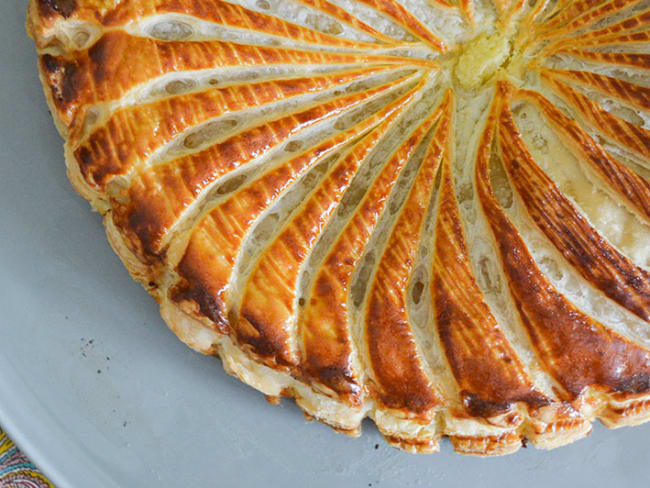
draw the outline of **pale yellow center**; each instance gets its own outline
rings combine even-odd
[[[468,43],[464,48],[456,64],[454,72],[456,78],[463,88],[468,89],[473,89],[479,86],[493,75],[504,63],[508,58],[510,54],[510,42],[506,36],[499,34],[494,34],[490,35],[482,34]]]

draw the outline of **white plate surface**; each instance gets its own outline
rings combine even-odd
[[[599,425],[588,439],[548,453],[530,448],[504,458],[480,459],[455,455],[448,442],[443,442],[441,454],[413,456],[387,447],[369,421],[361,439],[350,439],[316,423],[307,423],[291,401],[279,408],[265,403],[263,396],[225,374],[217,360],[194,353],[177,340],[160,319],[155,302],[130,277],[106,241],[100,219],[72,189],[65,177],[62,145],[49,116],[37,78],[34,49],[23,28],[26,0],[4,0],[0,29],[0,424],[59,487],[253,487],[257,486],[362,487],[444,486],[449,487],[649,486],[650,474],[650,425],[610,432]]]

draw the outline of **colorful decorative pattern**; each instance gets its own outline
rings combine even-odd
[[[0,488],[54,488],[53,486],[23,454],[18,449],[0,428]]]

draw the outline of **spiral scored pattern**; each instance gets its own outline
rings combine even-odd
[[[516,451],[525,439],[547,449],[587,436],[596,417],[611,427],[640,423],[650,418],[650,4],[645,0],[205,0],[31,0],[27,26],[39,49],[41,76],[57,125],[65,138],[68,173],[77,190],[104,214],[109,240],[130,271],[160,301],[163,318],[182,340],[199,351],[219,355],[225,368],[275,401],[281,396],[293,396],[306,414],[349,434],[358,434],[363,417],[370,416],[390,444],[410,451],[433,452],[444,434],[462,454],[495,455]]]

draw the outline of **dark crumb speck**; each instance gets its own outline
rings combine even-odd
[[[124,427],[128,426],[127,425],[127,421],[124,421],[122,425]]]
[[[69,316],[67,314],[65,317],[66,320],[69,320]]]
[[[88,344],[93,344],[94,343],[94,339],[90,339],[88,342]]]
[[[368,483],[368,487],[372,487],[372,483]]]
[[[379,444],[375,444],[374,448],[376,451],[379,447]]]
[[[110,357],[108,355],[106,358],[107,361],[110,361]]]
[[[527,444],[527,440],[526,438],[522,438],[521,443],[522,441],[522,446],[523,448],[527,448],[528,446],[527,447],[528,442]]]
[[[97,372],[97,374],[101,374],[102,373],[101,369],[98,369]]]

